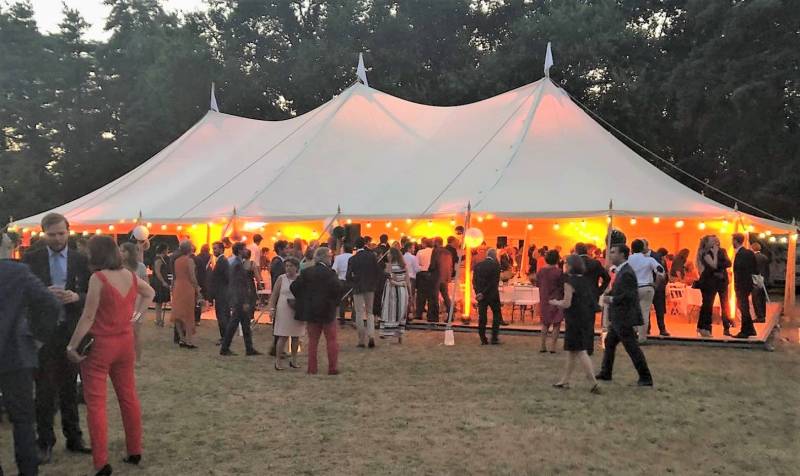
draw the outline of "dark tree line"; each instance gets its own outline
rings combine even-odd
[[[65,5],[59,33],[43,34],[37,30],[31,6],[23,1],[0,10],[0,219],[25,216],[78,197],[110,181],[151,157],[195,123],[207,110],[210,83],[214,80],[223,112],[260,119],[281,119],[307,112],[353,83],[357,53],[364,51],[371,86],[402,98],[432,105],[463,104],[495,95],[541,78],[546,42],[553,41],[555,64],[550,75],[570,93],[620,130],[672,163],[713,185],[782,217],[800,216],[800,9],[793,0],[369,0],[254,1],[210,0],[206,10],[181,17],[165,12],[158,0],[105,0],[113,8],[104,27],[112,33],[107,42],[88,41],[84,35],[87,25],[79,13]],[[655,161],[657,165],[691,187],[732,206],[732,201]]]

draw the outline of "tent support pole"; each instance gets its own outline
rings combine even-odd
[[[797,229],[790,233],[788,244],[784,297],[784,315],[791,315],[794,311],[796,303],[795,292],[796,261],[797,237]]]

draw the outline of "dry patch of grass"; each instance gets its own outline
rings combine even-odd
[[[566,355],[538,354],[535,338],[505,336],[504,345],[480,347],[476,334],[456,334],[456,347],[443,347],[441,332],[412,331],[401,345],[380,340],[375,350],[356,349],[355,332],[349,328],[340,333],[340,376],[309,376],[299,370],[274,371],[269,357],[245,357],[238,337],[233,348],[241,355],[223,359],[214,345],[216,322],[204,321],[199,330],[198,351],[180,350],[171,343],[171,331],[146,325],[146,355],[136,375],[144,412],[145,450],[142,468],[128,468],[117,462],[124,454],[123,434],[115,400],[109,400],[110,451],[116,474],[147,475],[378,474],[744,474],[796,474],[800,462],[798,436],[800,345],[782,342],[777,352],[674,346],[653,346],[644,348],[657,385],[651,389],[632,388],[637,376],[621,347],[614,382],[604,386],[605,395],[591,396],[584,381],[575,381],[571,390],[559,391],[550,387],[561,370]],[[51,465],[42,467],[42,475],[90,474],[91,458],[66,454],[60,440]],[[13,467],[11,433],[6,423],[0,427],[2,461],[7,472]],[[255,335],[256,347],[266,352],[272,339],[268,328],[259,328]],[[326,369],[324,350],[321,355],[321,371]],[[599,366],[600,352],[592,358]]]

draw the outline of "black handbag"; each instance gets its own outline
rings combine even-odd
[[[82,339],[76,349],[77,354],[83,357],[87,356],[91,349],[93,345],[95,340],[94,336],[89,333],[87,333]]]

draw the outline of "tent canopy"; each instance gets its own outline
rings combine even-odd
[[[616,215],[730,219],[738,213],[682,185],[649,163],[600,126],[547,77],[519,88],[470,105],[439,107],[411,103],[357,83],[332,100],[303,115],[283,121],[259,121],[211,111],[173,143],[134,170],[92,193],[49,211],[65,214],[73,223],[102,224],[142,216],[149,222],[176,223],[199,223],[230,216],[234,207],[241,218],[275,222],[327,219],[339,208],[349,218],[440,217],[462,214],[469,201],[475,213],[490,213],[511,218],[584,217],[606,215],[610,198]],[[790,225],[747,215],[748,221],[777,229],[793,230]],[[18,225],[36,226],[44,213],[18,221]]]

